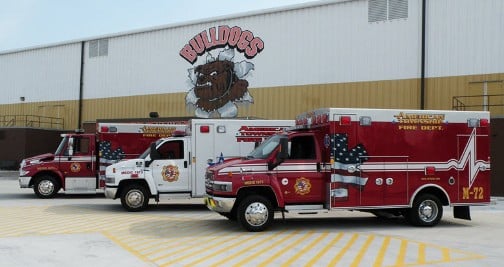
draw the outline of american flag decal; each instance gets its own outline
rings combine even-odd
[[[100,163],[100,175],[104,175],[105,169],[107,166],[117,162],[125,158],[125,154],[124,152],[120,147],[112,151],[111,145],[111,141],[102,141],[99,143]]]
[[[356,169],[350,173],[348,170],[348,166],[356,164],[362,163],[368,160],[368,154],[363,144],[358,144],[349,150],[348,143],[348,135],[343,133],[331,135],[330,140],[331,151],[330,152],[331,158],[334,159],[333,170],[331,177],[331,202],[344,201],[348,200],[348,191],[349,185],[356,186],[361,190],[367,181],[367,178],[360,176],[360,172]]]

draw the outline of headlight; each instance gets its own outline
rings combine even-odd
[[[27,176],[29,173],[29,171],[23,170],[21,167],[19,170],[19,175],[22,176]]]
[[[232,192],[232,182],[223,182],[215,181],[213,184],[213,190],[217,191],[228,192]]]
[[[105,179],[105,183],[108,184],[115,184],[115,177],[106,177]]]

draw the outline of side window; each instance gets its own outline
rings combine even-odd
[[[303,159],[316,159],[316,155],[315,144],[313,137],[314,136],[297,136],[299,137],[294,137],[290,142],[290,148],[289,159],[294,159],[298,160]]]
[[[157,149],[160,154],[162,160],[163,159],[183,159],[184,157],[184,148],[182,139],[177,141],[172,141],[166,142],[163,144]]]
[[[88,154],[89,149],[89,145],[90,141],[89,138],[86,138],[76,137],[74,141],[74,154]]]

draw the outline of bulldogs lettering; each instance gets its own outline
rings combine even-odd
[[[225,25],[220,25],[217,30],[214,26],[207,31],[204,31],[193,37],[180,51],[180,55],[190,63],[194,64],[198,56],[202,55],[207,51],[217,48],[222,48],[227,45],[231,48],[236,48],[239,52],[244,53],[245,57],[249,59],[253,58],[264,49],[264,43],[260,37],[254,37],[253,33],[247,30],[243,31],[240,27],[236,26],[231,28]]]

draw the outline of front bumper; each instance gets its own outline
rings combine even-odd
[[[20,175],[19,180],[20,189],[21,188],[27,188],[31,187],[29,185],[32,178],[33,177],[27,176],[29,177],[21,177]]]
[[[209,209],[216,212],[227,213],[231,212],[232,209],[236,200],[236,198],[226,198],[211,196],[206,196],[205,199],[205,204],[207,207]]]
[[[116,199],[116,194],[118,190],[118,188],[116,187],[111,187],[105,186],[104,190],[104,194],[106,198],[112,199]]]

